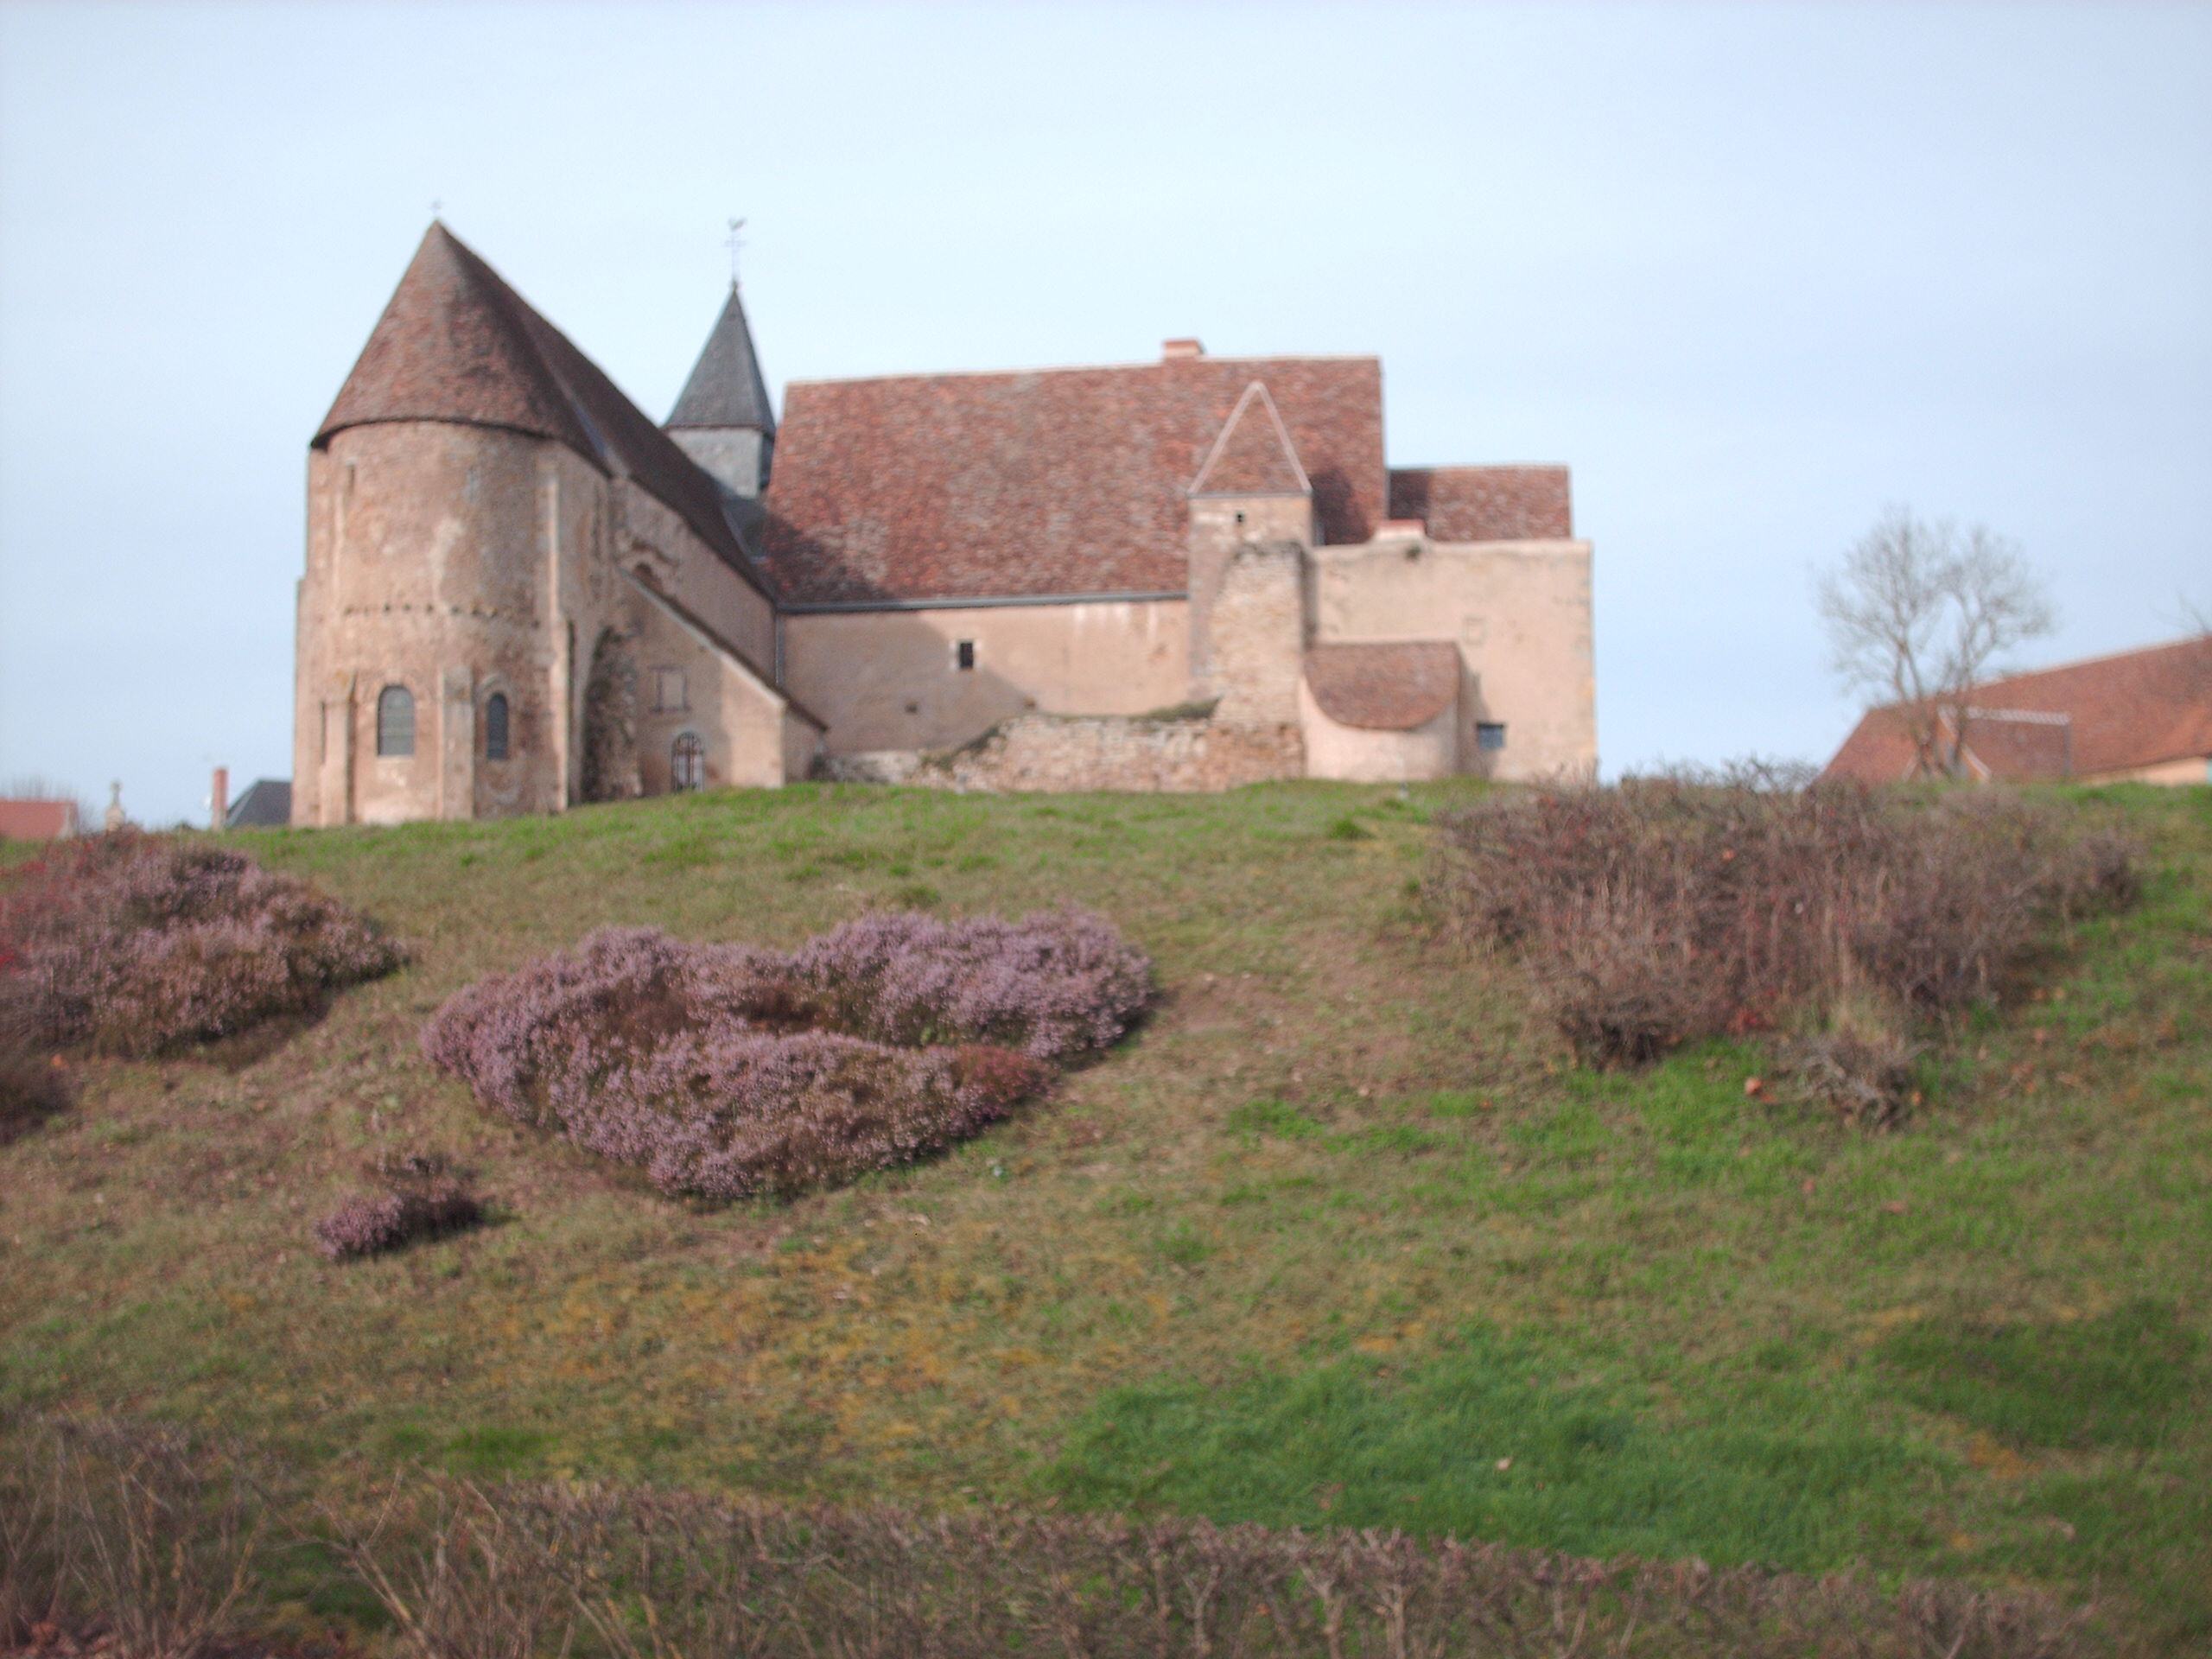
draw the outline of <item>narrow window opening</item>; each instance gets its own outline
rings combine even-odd
[[[676,668],[660,668],[655,671],[655,707],[657,711],[680,712],[688,710],[688,684],[684,671]]]
[[[963,671],[973,671],[976,662],[976,641],[964,639],[957,642],[956,650],[957,668]]]
[[[1493,752],[1504,750],[1506,744],[1506,726],[1501,722],[1478,722],[1476,728],[1477,747],[1479,751]]]
[[[702,790],[705,780],[704,746],[696,734],[687,732],[675,738],[671,751],[671,779],[673,790],[677,792],[689,792]]]
[[[495,693],[487,700],[485,714],[485,751],[487,760],[501,761],[508,759],[510,752],[510,709],[508,698],[504,693]]]
[[[404,686],[394,685],[385,688],[379,694],[377,707],[377,753],[380,757],[410,757],[416,753],[415,711],[412,693]]]

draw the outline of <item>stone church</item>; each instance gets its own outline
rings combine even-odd
[[[1403,781],[1469,772],[1511,779],[1595,766],[1590,543],[1573,537],[1564,467],[1390,467],[1384,454],[1380,363],[1369,357],[1216,358],[1184,339],[1142,365],[791,383],[778,419],[734,284],[665,426],[656,423],[477,255],[434,223],[309,447],[306,572],[298,589],[294,823],[327,824],[504,816],[666,791],[833,777],[1001,789],[1204,789],[1287,776]]]

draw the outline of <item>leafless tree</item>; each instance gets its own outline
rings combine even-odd
[[[1894,706],[1912,737],[1920,776],[1952,777],[1962,771],[1974,690],[2012,646],[2051,632],[2055,619],[2041,581],[2014,544],[1980,524],[1961,530],[1948,520],[1922,521],[1904,506],[1892,506],[1819,583],[1819,606],[1831,643],[1834,669],[1847,686]]]

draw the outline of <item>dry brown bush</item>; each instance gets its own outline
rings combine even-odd
[[[195,1659],[239,1632],[257,1586],[269,1517],[235,1453],[195,1445],[176,1432],[107,1421],[17,1420],[0,1424],[0,1643],[25,1641],[41,1624],[64,1622],[98,1630],[116,1659]]]
[[[1998,791],[1959,791],[1927,800],[1843,782],[1782,787],[1763,776],[1629,780],[1616,787],[1560,787],[1498,795],[1440,819],[1429,890],[1449,924],[1465,938],[1516,951],[1528,964],[1544,1008],[1583,1054],[1599,1062],[1640,1062],[1694,1037],[1830,1027],[1835,1009],[1858,1000],[1891,1006],[1899,1022],[1993,998],[2018,977],[2054,922],[2133,900],[2138,883],[2136,849],[2116,836],[2082,833],[2059,808]],[[1845,1068],[1882,1070],[1879,1053],[1832,1045],[1828,1058]]]
[[[392,1490],[365,1527],[333,1520],[344,1556],[423,1659],[511,1659],[573,1648],[632,1659],[816,1654],[855,1659],[925,1655],[957,1659],[1028,1652],[1094,1659],[1239,1659],[1311,1655],[1353,1659],[1473,1653],[1509,1659],[1590,1656],[1802,1656],[2031,1659],[2091,1650],[2088,1617],[2037,1597],[1928,1581],[1886,1593],[1859,1579],[1569,1556],[1374,1531],[1313,1534],[1179,1520],[1140,1522],[990,1510],[926,1518],[886,1508],[797,1507],[645,1491],[531,1486],[490,1489],[421,1477]]]
[[[620,1659],[762,1659],[799,1653],[849,1659],[988,1659],[1014,1652],[1096,1659],[1395,1658],[1477,1653],[1501,1659],[1852,1656],[1855,1659],[2048,1659],[2107,1650],[2092,1612],[2031,1594],[1927,1580],[1886,1591],[1859,1577],[1581,1557],[1377,1531],[1311,1533],[1174,1519],[1140,1522],[989,1510],[925,1517],[887,1507],[796,1506],[658,1491],[533,1484],[486,1488],[444,1477],[405,1472],[363,1510],[330,1502],[296,1535],[311,1539],[388,1614],[397,1649],[427,1659],[524,1659],[570,1653]],[[213,1659],[249,1634],[274,1506],[235,1460],[144,1427],[20,1419],[0,1425],[0,1649],[46,1619],[99,1636],[118,1659]]]

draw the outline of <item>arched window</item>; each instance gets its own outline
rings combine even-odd
[[[685,731],[674,740],[671,754],[672,790],[680,792],[702,790],[705,780],[704,746],[696,735]]]
[[[485,754],[487,760],[506,760],[510,756],[510,715],[509,702],[505,694],[494,692],[487,700],[485,711]]]
[[[415,708],[411,692],[403,686],[391,685],[381,690],[377,703],[377,753],[380,756],[412,757],[416,749]]]

